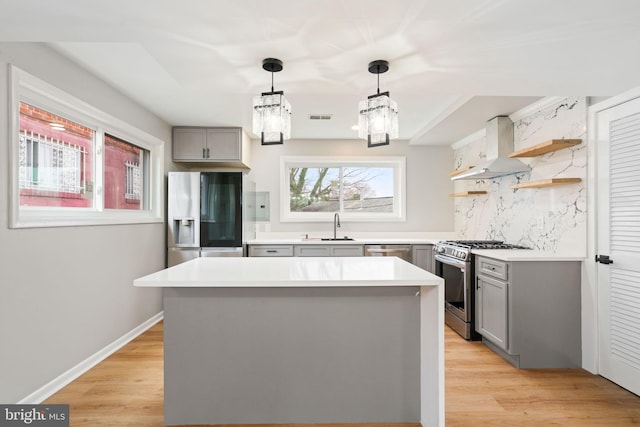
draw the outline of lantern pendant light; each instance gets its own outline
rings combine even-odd
[[[360,138],[367,139],[368,147],[372,147],[388,145],[390,139],[394,139],[398,137],[398,112],[397,103],[389,98],[389,91],[380,93],[379,84],[380,74],[385,73],[389,68],[388,62],[384,60],[376,60],[368,64],[368,71],[373,74],[377,74],[378,86],[376,94],[369,96],[366,100],[359,102],[359,115],[358,126]]]
[[[271,92],[264,92],[259,96],[255,96],[253,100],[253,132],[257,135],[261,135],[261,144],[266,145],[283,144],[284,140],[290,139],[291,135],[291,106],[284,96],[284,91],[274,91],[273,84],[273,73],[281,71],[283,67],[282,61],[274,58],[267,58],[263,60],[262,67],[266,71],[271,72]]]

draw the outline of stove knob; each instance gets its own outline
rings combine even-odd
[[[442,254],[446,252],[444,251],[446,251],[444,247],[437,247],[436,250],[436,252]]]

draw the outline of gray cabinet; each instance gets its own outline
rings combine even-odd
[[[251,257],[289,257],[293,256],[293,245],[249,245],[248,255]]]
[[[337,257],[360,256],[364,256],[364,249],[363,245],[323,245],[298,245],[294,246],[294,256],[303,257],[314,257],[333,256]]]
[[[245,140],[246,136],[239,127],[218,127],[214,128],[198,127],[173,127],[172,158],[174,162],[223,163],[240,164],[248,166],[248,144]]]
[[[508,310],[508,284],[507,282],[480,275],[476,277],[476,331],[482,335],[484,339],[489,340],[499,347],[504,350],[508,350],[508,339],[507,328],[508,320],[507,316]]]
[[[321,244],[287,245],[249,245],[248,252],[248,256],[288,256],[311,257],[327,257],[331,256],[338,257],[365,256],[364,244],[337,244],[323,243]],[[417,266],[434,274],[433,249],[433,245],[427,244],[425,245],[414,245],[412,252],[412,263]]]
[[[428,244],[426,245],[413,245],[412,252],[412,263],[417,266],[431,273],[435,273],[433,254],[433,245]]]
[[[248,254],[251,257],[279,257],[283,256],[312,257],[332,257],[363,256],[364,254],[363,245],[332,245],[328,244],[308,245],[259,245],[249,245]]]
[[[507,262],[490,258],[476,256],[475,261],[475,328],[483,337],[483,342],[518,368],[579,368],[582,364],[581,353],[581,263],[577,261],[519,261]]]

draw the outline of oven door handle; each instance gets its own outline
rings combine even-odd
[[[453,266],[460,268],[464,271],[468,264],[467,262],[457,260],[442,256],[443,255],[435,254],[434,256],[435,260],[436,260],[445,264]]]

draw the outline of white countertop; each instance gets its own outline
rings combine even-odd
[[[415,245],[424,244],[435,244],[440,241],[444,240],[448,240],[448,237],[427,237],[423,236],[417,237],[403,236],[395,238],[387,236],[379,238],[373,237],[355,238],[351,241],[336,241],[322,240],[314,237],[307,239],[281,236],[277,238],[260,238],[248,241],[247,244],[252,245],[316,245],[320,244],[324,245],[385,244],[411,244]],[[560,252],[556,253],[547,251],[535,250],[509,249],[510,250],[494,249],[489,250],[475,249],[471,252],[476,255],[484,256],[505,261],[583,261],[587,256],[579,253]]]
[[[473,249],[472,253],[476,255],[483,256],[504,261],[583,261],[587,256],[568,253],[555,253],[537,250],[517,249],[489,249],[491,250]]]
[[[338,229],[337,237],[341,238],[346,235],[354,240],[349,241],[339,240],[341,241],[323,240],[321,238],[330,238],[333,234],[332,232],[324,233],[317,232],[307,233],[282,232],[258,233],[256,238],[245,242],[250,245],[274,245],[279,244],[286,245],[297,244],[295,245],[316,244],[384,244],[435,244],[440,241],[456,238],[454,232],[352,232]]]
[[[354,238],[354,240],[323,240],[320,238],[312,238],[307,239],[303,238],[296,239],[294,238],[286,238],[274,239],[270,238],[264,239],[255,239],[245,242],[249,245],[291,245],[293,244],[298,245],[321,244],[325,245],[329,244],[333,245],[352,244],[350,245],[359,244],[436,244],[437,242],[446,239],[422,238]]]
[[[143,287],[298,287],[348,287],[371,286],[437,286],[443,284],[442,279],[405,261],[395,257],[287,257],[243,258],[223,257],[221,258],[198,258],[134,280],[134,286]]]

